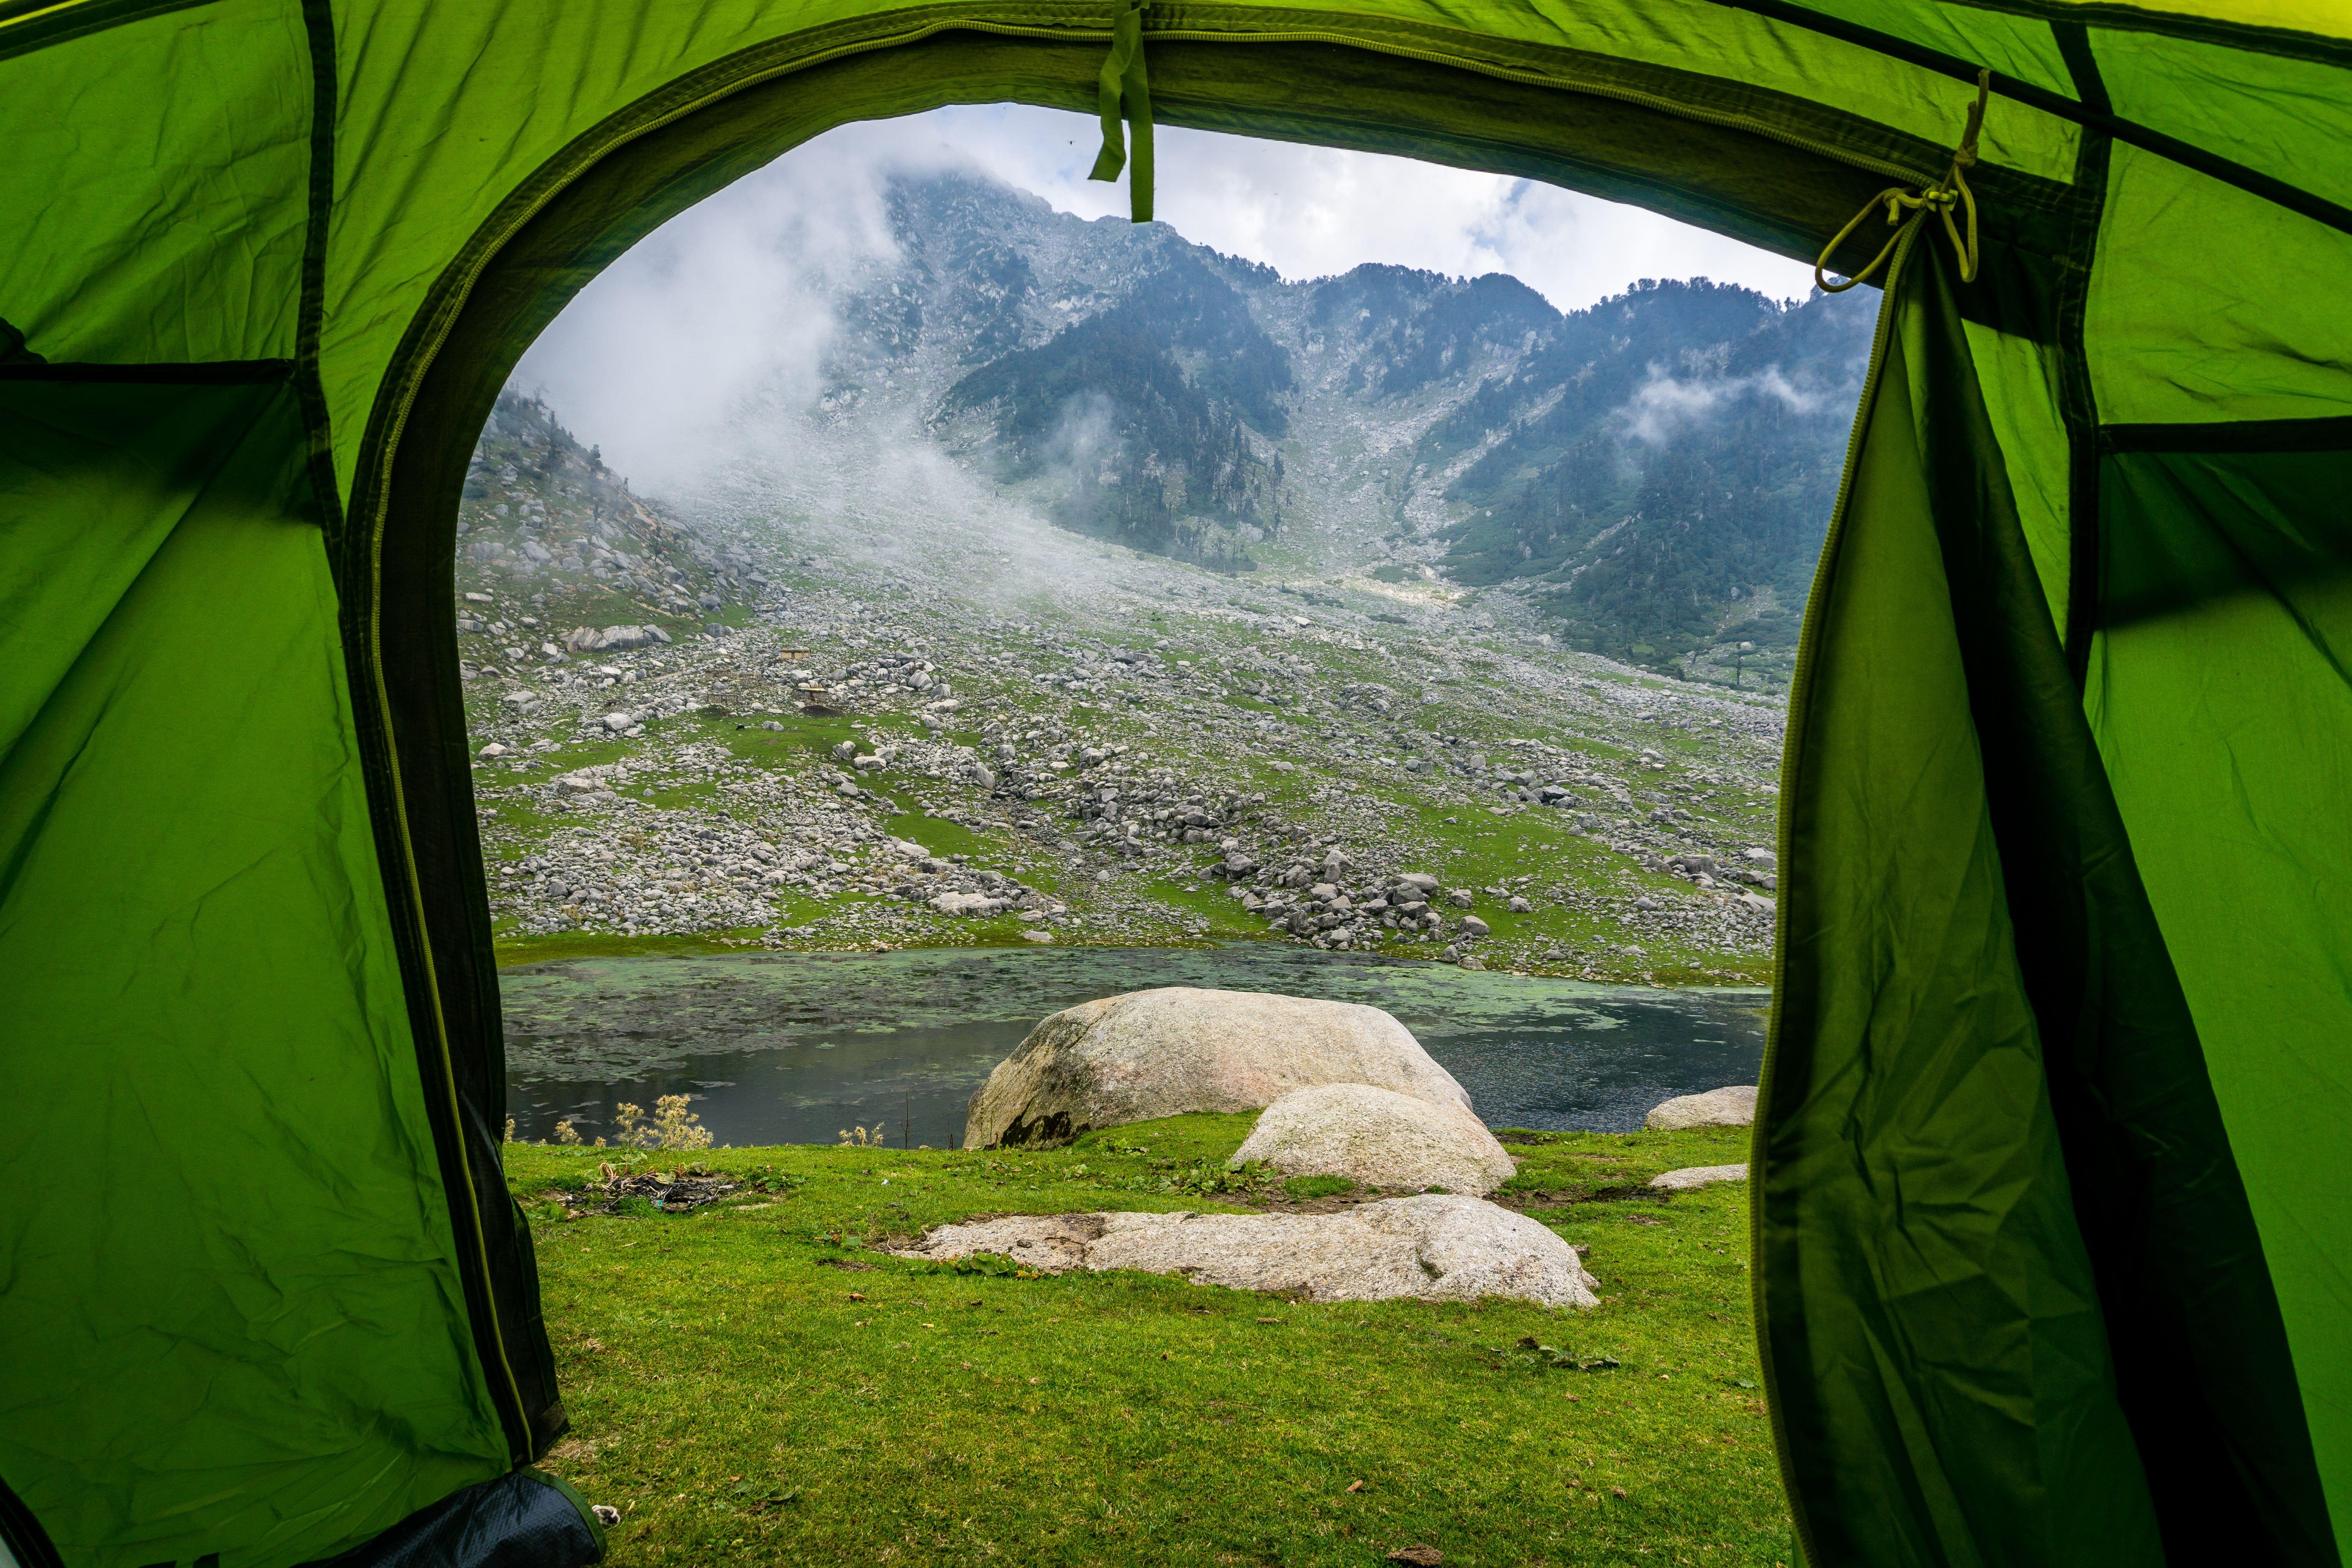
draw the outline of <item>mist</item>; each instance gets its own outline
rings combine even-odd
[[[1795,414],[1811,414],[1830,401],[1825,394],[1807,392],[1791,383],[1779,364],[1745,376],[1677,376],[1654,364],[1647,379],[1612,417],[1623,437],[1650,446],[1662,445],[1681,430],[1704,422],[1733,400],[1753,397],[1778,401]]]
[[[1041,196],[1056,209],[1093,219],[1124,213],[1124,187],[1086,181],[1099,129],[1086,116],[1024,106],[984,106],[843,127],[808,143],[663,226],[591,282],[521,359],[512,384],[542,395],[639,489],[678,499],[720,464],[766,454],[780,458],[800,439],[825,384],[825,357],[838,329],[827,300],[838,283],[898,259],[881,199],[887,176],[964,167]],[[1499,270],[1520,278],[1565,311],[1590,306],[1638,277],[1704,274],[1780,296],[1801,292],[1809,279],[1804,267],[1643,210],[1521,180],[1384,156],[1170,128],[1161,130],[1157,203],[1164,222],[1192,241],[1269,265],[1291,280],[1334,275],[1370,261],[1466,276]]]
[[[958,459],[971,444],[926,404],[957,369],[872,353],[873,321],[847,331],[835,301],[893,297],[900,257],[886,206],[890,177],[963,170],[1028,193],[1061,213],[1124,224],[1124,189],[1084,180],[1099,132],[1092,119],[1054,110],[992,105],[841,127],[671,220],[593,279],[523,356],[510,384],[541,395],[637,490],[705,521],[745,528],[784,548],[943,583],[1010,611],[1086,599],[1102,610],[1146,575],[1164,593],[1202,570],[1075,534],[1048,521],[1045,510],[1118,447],[1106,408],[1081,400],[1066,408],[1039,485],[1000,484],[992,464]],[[1158,204],[1165,226],[1186,239],[1266,265],[1295,282],[1380,262],[1454,276],[1510,272],[1570,310],[1620,292],[1634,277],[1701,273],[1785,296],[1805,287],[1805,268],[1652,214],[1547,186],[1378,155],[1170,129],[1161,132]],[[1657,374],[1623,413],[1627,436],[1653,443],[1729,395],[1796,395],[1785,382],[1751,387]]]
[[[856,268],[887,264],[897,255],[882,209],[877,165],[835,155],[793,156],[701,203],[657,230],[593,280],[527,352],[510,380],[520,389],[541,393],[583,438],[601,444],[607,462],[644,492],[670,496],[690,488],[712,467],[737,455],[762,425],[791,421],[816,397],[836,325],[827,300],[829,286]]]

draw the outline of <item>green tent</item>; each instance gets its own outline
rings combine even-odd
[[[600,1550],[576,1500],[528,1468],[563,1429],[526,1227],[500,1182],[501,1034],[452,629],[453,517],[475,434],[524,345],[598,269],[664,219],[830,126],[964,101],[1108,108],[1115,141],[1160,121],[1391,152],[1538,178],[1664,212],[1850,274],[1871,266],[1886,300],[1844,489],[1808,615],[1785,763],[1780,989],[1755,1153],[1755,1279],[1779,1457],[1811,1564],[2336,1563],[2352,1516],[2352,17],[2334,0],[1368,0],[1352,5],[1108,0],[0,0],[0,1034],[12,1114],[0,1223],[0,1534],[17,1563],[583,1563]]]

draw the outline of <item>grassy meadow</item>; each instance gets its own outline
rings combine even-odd
[[[1134,1273],[1037,1277],[988,1259],[950,1267],[888,1257],[893,1242],[972,1215],[1105,1209],[1335,1207],[1350,1200],[1329,1181],[1247,1182],[1223,1172],[1255,1116],[1188,1116],[1099,1131],[1062,1151],[1020,1152],[791,1146],[635,1155],[634,1169],[719,1173],[744,1184],[717,1205],[673,1215],[634,1198],[614,1214],[565,1217],[615,1151],[509,1144],[509,1184],[531,1220],[548,1321],[572,1426],[545,1466],[620,1512],[611,1563],[1370,1564],[1408,1545],[1434,1546],[1447,1565],[1794,1563],[1750,1331],[1745,1186],[1726,1184],[1666,1198],[1640,1185],[1662,1169],[1743,1161],[1745,1132],[1504,1133],[1521,1173],[1498,1196],[1584,1248],[1604,1300],[1597,1311],[1556,1313],[1519,1302],[1309,1304]]]

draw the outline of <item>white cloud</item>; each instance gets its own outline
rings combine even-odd
[[[869,161],[815,154],[788,158],[700,203],[646,237],[593,280],[527,352],[511,379],[518,387],[547,389],[558,414],[583,439],[602,442],[609,465],[642,487],[660,492],[690,479],[732,445],[730,425],[752,404],[803,405],[816,393],[822,355],[835,328],[823,287],[827,271],[896,254]]]
[[[1797,414],[1811,414],[1825,402],[1825,395],[1803,391],[1790,382],[1778,364],[1747,377],[1679,378],[1653,364],[1647,380],[1613,416],[1623,435],[1653,446],[1661,443],[1681,426],[1704,420],[1725,401],[1746,395],[1778,400]]]
[[[1156,132],[1155,215],[1196,243],[1265,263],[1293,279],[1337,274],[1369,260],[1469,276],[1498,271],[1517,276],[1564,310],[1583,308],[1642,278],[1709,277],[1786,299],[1810,292],[1810,268],[1643,209],[1521,179],[1455,169],[1398,157],[1163,127]],[[916,160],[969,158],[1064,210],[1089,218],[1127,213],[1127,187],[1086,180],[1100,139],[1092,117],[1027,105],[953,108],[898,121],[843,128],[793,156],[890,154]]]
[[[883,170],[974,164],[1081,217],[1125,216],[1127,187],[1086,180],[1098,144],[1098,121],[1069,111],[997,104],[843,126],[673,219],[593,279],[525,355],[513,379],[521,388],[545,387],[563,419],[641,487],[658,492],[684,484],[741,445],[747,416],[773,431],[778,411],[806,405],[835,324],[824,301],[826,274],[890,258],[894,249],[877,195]],[[1293,280],[1331,275],[1370,261],[1455,274],[1512,273],[1567,310],[1589,305],[1642,278],[1713,277],[1786,298],[1807,291],[1807,268],[1644,211],[1529,182],[1379,155],[1162,127],[1157,136],[1157,215],[1192,241],[1268,264]]]

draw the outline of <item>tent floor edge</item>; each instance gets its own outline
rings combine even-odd
[[[330,1559],[305,1564],[300,1568],[584,1568],[604,1558],[604,1534],[584,1500],[569,1484],[542,1472],[524,1468],[462,1489],[420,1510],[373,1540]]]

